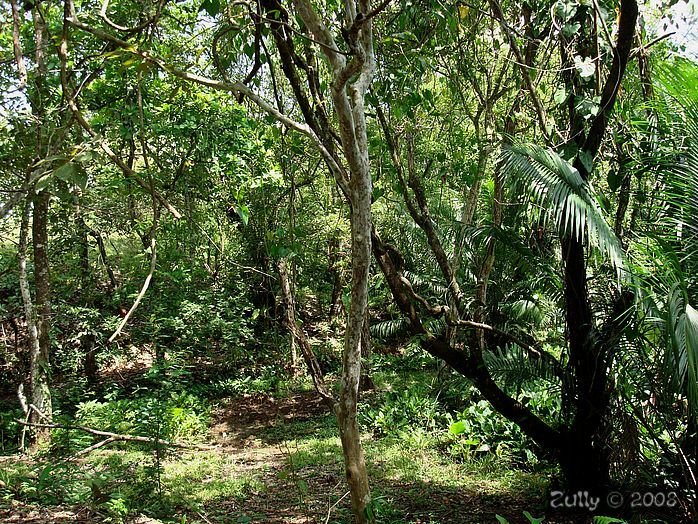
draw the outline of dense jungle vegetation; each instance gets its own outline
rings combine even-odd
[[[696,522],[698,517],[698,47],[693,4],[668,0],[288,0],[1,0],[0,15],[0,521],[7,522],[339,523]]]

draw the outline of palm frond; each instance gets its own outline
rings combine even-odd
[[[503,305],[502,309],[507,312],[512,319],[533,324],[537,327],[541,326],[544,319],[544,315],[538,303],[534,300],[526,298],[523,298],[508,304]]]
[[[688,400],[689,406],[694,415],[698,415],[698,312],[686,300],[678,286],[672,289],[667,302],[667,314],[665,327],[668,346],[665,369],[669,370],[672,375],[670,378],[675,386],[677,391],[684,392]]]
[[[677,239],[681,243],[682,256],[690,268],[698,268],[698,201],[698,66],[690,61],[678,60],[672,66],[661,71],[659,75],[664,96],[665,111],[671,113],[677,132],[674,138],[678,143],[678,155],[665,171],[663,179],[666,188],[665,199],[671,206],[666,218],[673,228]]]
[[[384,341],[396,336],[402,334],[407,330],[408,322],[403,318],[394,319],[381,321],[371,325],[369,329],[371,334],[378,339]]]
[[[543,358],[533,358],[523,349],[516,345],[507,345],[502,349],[495,351],[488,351],[483,354],[487,367],[493,377],[501,379],[507,384],[516,387],[520,387],[526,383],[536,380],[540,380],[554,384],[559,386],[559,380],[552,365]]]
[[[434,278],[409,271],[404,271],[404,275],[411,283],[414,289],[418,291],[427,290],[432,294],[444,300],[448,292],[448,288]]]
[[[590,183],[584,180],[575,168],[553,151],[531,144],[516,144],[503,151],[503,161],[502,166],[506,182],[516,190],[523,190],[534,199],[535,203],[547,209],[549,218],[553,219],[561,236],[569,235],[581,239],[587,237],[606,256],[618,272],[623,266],[623,258],[620,243],[606,220]]]

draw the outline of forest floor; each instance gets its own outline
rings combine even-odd
[[[206,524],[241,523],[351,523],[341,449],[334,418],[307,383],[274,393],[245,393],[213,401],[205,450],[173,449],[155,458],[152,450],[140,450],[125,446],[100,449],[76,460],[31,460],[19,454],[0,458],[0,522],[17,523],[80,522],[121,522],[139,524],[166,522]],[[417,433],[407,439],[404,434],[375,436],[367,433],[363,439],[377,518],[380,523],[496,523],[499,514],[512,523],[528,523],[524,510],[540,517],[544,514],[550,471],[527,471],[492,461],[455,461]],[[379,402],[385,392],[385,387],[363,394],[362,402],[369,406]],[[580,522],[585,520],[547,516],[545,522]]]

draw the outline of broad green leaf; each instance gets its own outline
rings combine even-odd
[[[466,432],[466,426],[464,421],[458,421],[452,424],[451,424],[449,428],[449,432],[454,435],[460,435]]]
[[[554,101],[557,106],[561,105],[566,101],[568,97],[568,93],[565,87],[566,86],[561,86],[555,91],[554,96]]]
[[[614,192],[618,190],[622,184],[623,178],[619,176],[618,172],[614,170],[610,170],[607,175],[607,182],[610,190]]]
[[[581,28],[581,26],[579,23],[575,22],[576,23],[569,23],[564,25],[562,31],[563,34],[568,37],[571,37],[578,33]]]
[[[213,17],[220,13],[221,5],[220,0],[204,0],[201,4],[199,11],[205,10],[207,14]]]
[[[38,180],[35,185],[35,192],[38,193],[42,191],[47,188],[51,181],[53,177],[53,173],[49,173]]]
[[[577,10],[577,3],[573,0],[558,0],[554,7],[555,11],[555,15],[565,21],[569,20],[576,14]]]
[[[79,187],[84,190],[87,184],[87,173],[79,165],[72,162],[67,162],[54,171],[54,175],[59,179],[65,181],[65,182]]]

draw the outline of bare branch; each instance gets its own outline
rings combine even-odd
[[[122,330],[127,323],[130,317],[136,309],[145,295],[153,276],[156,266],[156,241],[154,237],[151,240],[151,258],[150,269],[141,289],[133,304],[112,335],[108,338],[108,343],[112,343],[120,334]]]
[[[13,38],[13,48],[19,76],[19,82],[18,89],[23,89],[27,81],[27,72],[23,56],[20,37],[21,21],[19,8],[16,0],[10,0],[13,23],[13,30],[12,34]]]
[[[14,421],[23,426],[51,429],[60,429],[80,431],[98,436],[106,437],[110,442],[121,441],[137,442],[155,444],[171,447],[187,449],[211,450],[216,447],[205,445],[196,445],[179,443],[165,440],[136,435],[120,434],[98,430],[84,426],[78,425],[33,423],[24,421],[17,419]],[[105,445],[106,443],[100,444]]]

